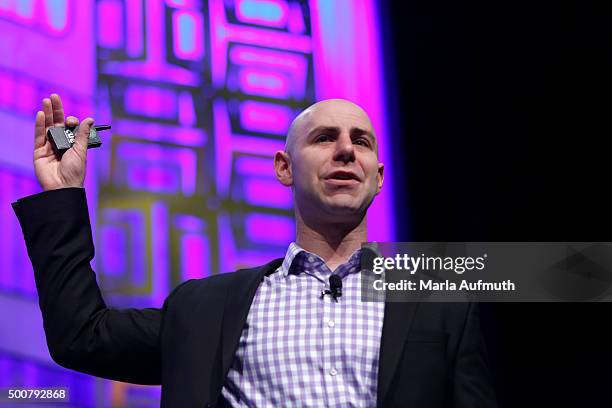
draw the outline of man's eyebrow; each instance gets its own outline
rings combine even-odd
[[[322,132],[327,132],[336,134],[340,132],[340,130],[338,127],[330,126],[317,126],[317,127],[313,129],[308,133],[308,137],[310,137],[314,135],[315,134]]]
[[[333,126],[329,126],[321,125],[323,126],[318,126],[310,131],[307,136],[309,137],[317,133],[323,132],[336,133],[334,134],[340,133],[340,128]],[[370,141],[374,143],[376,139],[372,131],[357,127],[353,127],[350,131],[351,136],[361,136],[363,135],[369,137]]]

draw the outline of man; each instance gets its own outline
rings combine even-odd
[[[290,245],[285,257],[255,268],[184,282],[169,295],[161,309],[107,309],[90,266],[94,253],[83,185],[87,152],[87,136],[94,120],[86,118],[77,132],[75,145],[58,159],[44,135],[50,126],[64,126],[64,112],[58,94],[43,100],[43,111],[37,113],[34,155],[35,172],[44,192],[14,203],[34,268],[48,346],[53,359],[62,366],[101,377],[141,384],[161,384],[163,407],[220,406],[320,406],[495,407],[495,397],[489,383],[482,338],[474,304],[360,302],[359,277],[360,244],[366,241],[367,209],[383,185],[384,165],[378,162],[377,141],[367,114],[355,104],[342,100],[329,100],[317,103],[298,115],[289,129],[285,151],[275,152],[274,165],[278,180],[293,191],[298,239]],[[342,297],[321,296],[333,273],[342,279]],[[79,120],[68,116],[66,125],[75,126]]]

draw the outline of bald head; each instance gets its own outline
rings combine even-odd
[[[284,151],[276,151],[274,160],[276,177],[284,185],[292,188],[297,219],[312,225],[328,222],[333,224],[344,223],[349,224],[361,222],[374,197],[381,191],[384,177],[384,164],[378,161],[376,137],[370,119],[363,109],[352,102],[340,99],[332,99],[319,102],[311,106],[298,115],[292,123],[288,132]]]
[[[328,99],[315,103],[300,113],[292,122],[287,133],[285,148],[286,153],[292,154],[297,141],[305,137],[312,131],[321,126],[330,128],[339,127],[342,122],[351,121],[355,129],[361,130],[370,134],[376,147],[376,153],[378,156],[378,148],[373,128],[369,117],[365,111],[358,105],[350,101],[343,99]]]

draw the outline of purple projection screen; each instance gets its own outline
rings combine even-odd
[[[275,180],[271,161],[275,151],[284,148],[284,138],[290,122],[298,112],[319,99],[346,98],[362,106],[371,116],[379,140],[381,161],[385,163],[385,186],[368,213],[369,240],[394,241],[392,195],[393,175],[387,128],[379,25],[375,0],[68,0],[0,0],[0,119],[7,136],[0,152],[0,308],[0,386],[69,386],[73,406],[159,405],[159,387],[147,387],[102,380],[65,370],[51,361],[46,347],[31,265],[10,202],[39,191],[32,168],[33,120],[42,98],[54,91],[62,96],[67,113],[80,117],[93,116],[98,124],[111,123],[113,130],[102,134],[103,146],[89,154],[86,187],[96,247],[93,265],[108,304],[117,307],[159,307],[170,290],[180,282],[264,263],[283,255],[294,234],[291,192]]]

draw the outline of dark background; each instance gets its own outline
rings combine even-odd
[[[396,209],[399,241],[612,241],[611,160],[608,141],[611,137],[612,15],[601,2],[519,1],[506,2],[449,0],[399,1],[383,0],[381,17],[385,46],[389,107],[393,124],[397,199]],[[499,304],[482,303],[483,327],[501,407],[551,406],[612,407],[612,304],[544,303]]]

